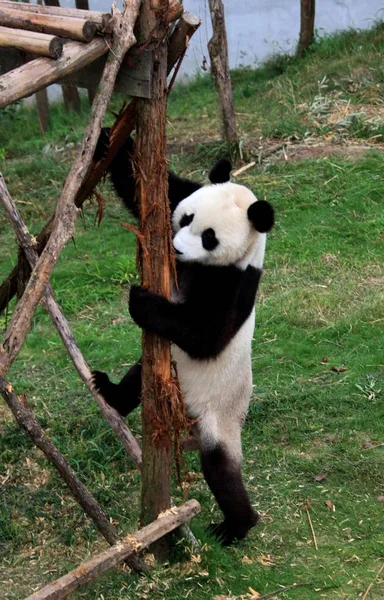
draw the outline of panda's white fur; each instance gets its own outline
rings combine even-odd
[[[266,239],[266,234],[257,232],[247,217],[247,210],[257,199],[249,189],[241,185],[227,182],[201,188],[180,203],[174,211],[172,219],[172,225],[175,235],[173,243],[176,250],[183,253],[177,257],[181,262],[197,261],[203,264],[214,265],[236,265],[244,270],[249,264],[261,269],[263,264]],[[212,251],[205,250],[201,244],[201,232],[210,227],[212,223],[216,223],[215,228],[216,235],[220,240],[219,246]],[[185,214],[195,214],[194,218],[190,225],[180,228],[180,219]]]
[[[172,355],[177,365],[177,372],[189,415],[199,420],[197,432],[201,446],[211,447],[218,443],[223,444],[236,462],[240,464],[242,455],[240,432],[248,407],[252,389],[251,346],[255,322],[255,309],[249,316],[236,334],[217,358],[204,360],[192,358],[176,345],[172,343]],[[182,262],[198,262],[202,264],[223,266],[235,265],[244,271],[249,265],[261,270],[263,265],[266,243],[266,234],[256,231],[246,215],[248,207],[258,200],[249,189],[241,185],[229,182],[201,188],[179,204],[173,215],[172,223],[175,234],[173,242],[175,249],[181,253],[177,258]],[[216,222],[215,229],[216,236],[220,241],[218,247],[211,251],[204,250],[201,243],[201,233],[212,225]],[[194,214],[193,221],[187,226],[180,228],[179,222],[184,214]],[[179,291],[175,290],[172,299],[175,303],[180,301]],[[217,223],[217,214],[221,217]]]
[[[257,200],[251,191],[242,185],[226,182],[199,188],[186,198],[175,201],[172,214],[173,240],[177,261],[178,286],[174,286],[171,301],[136,286],[132,286],[129,309],[132,317],[140,327],[172,341],[172,354],[189,416],[197,420],[195,428],[200,447],[203,474],[224,515],[224,521],[211,529],[226,545],[244,537],[257,520],[257,515],[251,505],[241,477],[241,430],[247,411],[252,389],[251,346],[255,322],[255,298],[262,269],[266,244],[266,232],[273,226],[273,209],[265,200]],[[140,403],[141,367],[140,362],[133,366],[118,385],[111,383],[107,374],[94,372],[94,384],[108,402],[125,415]],[[169,179],[176,188],[185,184],[183,180]]]

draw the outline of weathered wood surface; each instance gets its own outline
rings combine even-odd
[[[153,66],[153,52],[148,50],[141,52],[135,47],[127,53],[123,60],[115,83],[114,92],[136,97],[151,98]],[[99,84],[102,73],[107,59],[104,55],[78,71],[58,81],[61,84],[72,84],[78,87],[96,90]],[[18,50],[0,49],[0,76],[35,59],[37,57]]]
[[[19,30],[6,27],[0,25],[0,48],[13,48],[36,54],[40,56],[57,59],[62,56],[63,50],[63,43],[58,37],[51,35],[29,31]]]
[[[167,25],[159,19],[159,15],[168,13],[168,0],[158,0],[155,11],[151,0],[143,0],[139,20],[139,43],[148,40],[154,41],[154,71],[152,100],[136,99],[136,131],[134,157],[134,168],[140,212],[140,231],[144,244],[138,244],[142,285],[150,291],[169,298],[171,287],[171,263],[172,249],[168,192],[166,149],[167,60],[167,44],[158,40],[163,40]],[[169,508],[171,499],[172,455],[171,447],[172,423],[172,398],[170,341],[142,330],[142,390],[141,395],[142,417],[142,448],[141,523],[145,525],[155,519],[159,513]],[[162,539],[151,549],[158,558],[165,559],[169,550],[169,540]]]
[[[110,99],[121,60],[128,50],[136,41],[133,31],[140,5],[140,0],[132,0],[122,16],[116,9],[117,23],[112,47],[97,94],[92,106],[89,120],[82,143],[79,148],[74,162],[65,183],[57,206],[51,235],[32,273],[23,295],[16,306],[11,321],[0,345],[0,374],[5,374],[20,350],[30,327],[34,312],[44,293],[45,289],[61,251],[74,233],[78,210],[75,203],[75,199],[89,167],[91,163],[107,107]],[[102,40],[93,40],[90,44],[82,46],[87,48]],[[72,44],[82,45],[77,42],[68,42]]]
[[[147,98],[151,98],[153,69],[153,51],[144,51],[140,52],[137,48],[133,48],[125,57],[123,60],[115,83],[114,92],[136,97]],[[81,70],[60,81],[59,83],[69,82],[81,88],[96,89],[99,84],[102,72],[107,58],[103,56]]]
[[[209,4],[213,33],[212,37],[208,44],[208,48],[210,57],[212,74],[219,96],[222,118],[222,126],[224,139],[230,144],[234,144],[238,143],[235,114],[233,103],[231,78],[230,78],[228,54],[228,47],[224,11],[224,5],[222,0],[209,0]]]
[[[82,10],[57,6],[42,6],[37,4],[21,3],[10,0],[0,0],[0,7],[17,8],[27,13],[47,15],[73,17],[92,21],[96,25],[99,30],[105,31],[109,31],[111,27],[112,15],[108,13],[104,13],[97,11]]]
[[[3,7],[0,3],[0,25],[25,31],[31,31],[64,37],[83,42],[89,42],[95,37],[96,31],[96,25],[91,21],[78,18],[64,16],[26,13],[23,9]]]
[[[133,99],[124,111],[119,115],[114,124],[110,142],[110,146],[106,156],[97,162],[92,163],[76,198],[76,206],[81,207],[84,202],[90,195],[101,179],[119,150],[125,142],[127,138],[132,132],[134,128],[134,123],[136,103],[136,99]],[[184,51],[199,24],[188,28],[180,27],[180,21],[176,26],[175,34],[171,35],[169,42],[168,61],[168,75]],[[18,286],[18,282],[21,278],[21,263],[17,263],[7,277],[0,286],[0,314],[6,307],[11,299],[17,294]],[[37,248],[39,254],[42,252],[52,232],[53,215],[52,214],[36,238],[38,243]],[[190,13],[184,13],[181,21],[184,21],[186,16]],[[180,50],[178,55],[174,50],[175,46]],[[172,63],[169,59],[170,55],[174,58]]]
[[[49,105],[47,89],[46,88],[41,90],[36,93],[36,104],[38,116],[39,125],[40,129],[42,135],[45,135],[48,129],[49,123]]]
[[[137,441],[121,416],[111,407],[105,401],[94,389],[91,385],[91,372],[78,346],[67,321],[60,307],[55,299],[51,286],[47,284],[43,298],[43,302],[51,317],[53,324],[57,330],[82,380],[86,384],[100,409],[137,467],[141,469],[141,449]],[[19,245],[23,248],[32,270],[35,266],[39,257],[36,250],[38,244],[37,240],[31,236],[20,215],[8,191],[4,180],[0,174],[0,199],[15,232]]]
[[[79,42],[69,41],[65,44],[63,51],[62,56],[55,61],[50,60],[46,58],[39,58],[9,72],[2,76],[0,80],[0,109],[20,99],[28,96],[66,76],[82,68],[108,52],[109,48],[105,40],[98,37],[88,44],[83,44]]]
[[[139,531],[128,535],[112,547],[103,552],[98,554],[69,573],[29,596],[26,600],[61,600],[83,585],[95,579],[108,570],[120,564],[128,557],[146,548],[190,519],[200,511],[200,504],[195,500],[190,500],[181,506],[173,508]]]
[[[201,24],[201,20],[196,16],[189,12],[185,12],[180,19],[170,37],[168,47],[167,66],[168,73],[169,73],[178,60],[184,53],[188,47],[190,39]]]

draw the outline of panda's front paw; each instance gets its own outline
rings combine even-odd
[[[108,399],[111,394],[111,390],[114,385],[110,380],[107,374],[103,372],[97,371],[92,371],[91,382],[92,386],[108,403]]]
[[[150,303],[154,295],[149,292],[149,291],[142,287],[133,285],[130,290],[129,305],[129,311],[132,318],[140,327],[145,328],[148,318],[148,313],[151,309],[150,308]]]

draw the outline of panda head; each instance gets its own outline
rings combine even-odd
[[[261,268],[264,253],[266,233],[272,228],[274,221],[274,212],[270,204],[264,200],[258,200],[250,190],[242,185],[227,182],[219,184],[202,187],[187,198],[180,202],[173,214],[172,220],[174,235],[173,242],[177,259],[182,262],[191,262],[216,266],[223,266],[234,265],[244,269],[250,264]]]

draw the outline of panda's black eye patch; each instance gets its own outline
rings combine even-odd
[[[209,251],[213,250],[218,246],[219,242],[217,238],[216,239],[215,231],[211,228],[205,230],[202,234],[202,242],[203,248]]]
[[[194,216],[194,214],[189,215],[185,214],[184,214],[179,223],[180,227],[181,228],[182,228],[189,225],[193,220]]]

